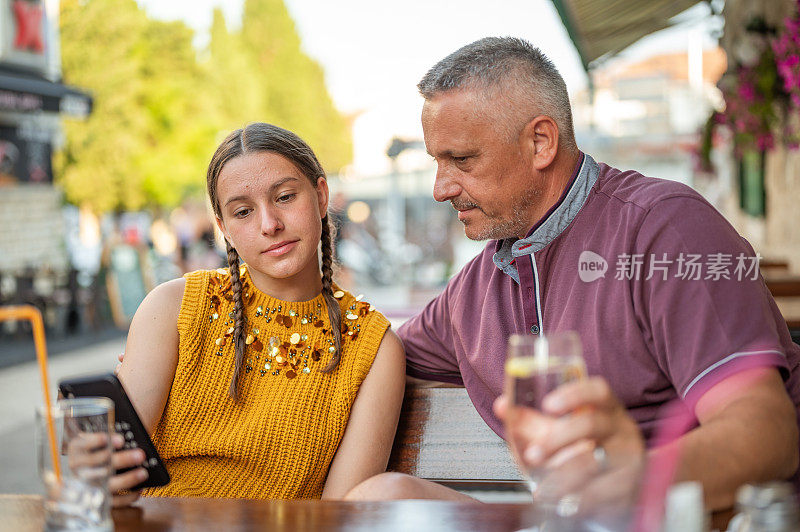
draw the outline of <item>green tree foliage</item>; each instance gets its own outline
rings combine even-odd
[[[56,174],[69,200],[99,212],[177,205],[187,196],[203,194],[205,169],[216,145],[227,132],[251,121],[269,121],[298,133],[310,143],[329,172],[335,173],[352,159],[352,144],[347,124],[335,108],[325,88],[322,68],[301,51],[299,37],[282,0],[247,0],[241,31],[230,32],[220,11],[214,13],[209,49],[200,62],[192,45],[193,32],[182,23],[154,21],[132,0],[61,0],[61,38],[63,75],[68,83],[88,89],[94,97],[94,111],[87,121],[65,123],[66,142],[56,160]]]
[[[346,120],[336,109],[325,86],[324,74],[321,66],[302,51],[300,39],[295,26],[282,0],[245,0],[241,30],[235,34],[228,32],[221,12],[215,11],[211,34],[209,70],[215,86],[224,94],[233,95],[222,114],[234,128],[252,121],[267,121],[295,132],[308,142],[329,172],[335,173],[352,160],[352,141]]]
[[[117,208],[139,209],[144,203],[143,171],[134,164],[135,155],[146,150],[146,119],[138,104],[142,99],[145,89],[141,75],[143,56],[140,36],[145,30],[147,19],[133,0],[94,1],[82,5],[75,0],[61,2],[62,66],[67,82],[89,89],[95,99],[93,113],[86,122],[69,122],[65,124],[66,144],[56,159],[56,172],[69,200],[75,203],[88,205],[98,213]]]
[[[335,109],[325,87],[323,69],[301,50],[301,43],[294,24],[282,0],[245,0],[241,36],[244,46],[254,57],[260,86],[265,89],[267,119],[298,133],[311,145],[326,168],[334,172],[348,163],[351,157],[352,147],[346,122]]]
[[[144,55],[148,58],[143,74],[147,89],[140,100],[147,120],[147,151],[137,154],[136,162],[144,174],[143,185],[147,199],[159,205],[173,206],[189,195],[203,195],[205,168],[215,147],[214,141],[217,127],[210,118],[214,113],[206,114],[214,105],[214,98],[205,88],[205,73],[197,64],[195,51],[192,45],[192,31],[181,23],[174,22],[168,23],[151,21],[143,36]]]

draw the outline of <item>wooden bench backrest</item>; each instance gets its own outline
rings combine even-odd
[[[764,280],[773,297],[800,297],[800,277],[796,276],[785,276],[787,277],[767,278]]]
[[[782,260],[777,260],[761,259],[759,262],[759,269],[764,273],[788,273],[789,269],[789,265],[788,261]]]
[[[463,388],[426,388],[411,385],[407,387],[397,432],[387,470],[401,472],[446,484],[470,483],[473,487],[494,484],[499,487],[521,484],[522,477],[510,454],[505,442],[490,429],[480,416]]]

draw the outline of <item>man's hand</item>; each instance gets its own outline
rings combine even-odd
[[[524,468],[545,468],[547,473],[541,485],[547,497],[580,493],[582,507],[614,503],[629,504],[633,502],[645,456],[644,440],[636,424],[602,378],[594,377],[589,379],[567,383],[544,397],[542,411],[521,407],[509,407],[507,396],[501,396],[495,401],[494,410],[497,416],[506,423],[508,432],[506,436],[512,451]],[[507,423],[514,416],[514,423]]]
[[[121,450],[124,443],[124,436],[115,433],[112,438],[112,442],[116,450],[112,456],[112,469],[117,470],[132,467],[137,467],[121,474],[114,474],[109,481],[109,487],[112,494],[112,507],[120,507],[130,505],[140,497],[141,490],[128,491],[148,478],[148,471],[143,467],[139,467],[146,459],[144,451],[138,448],[134,449]]]
[[[635,421],[629,416],[625,408],[617,399],[604,379],[593,377],[585,380],[568,383],[556,389],[544,398],[542,412],[526,409],[518,415],[524,416],[514,432],[508,435],[509,441],[513,441],[524,465],[528,467],[539,467],[562,451],[582,441],[587,440],[604,448],[609,462],[613,464],[614,460],[643,455],[644,451],[644,441]],[[510,414],[507,397],[501,396],[495,401],[494,412],[505,422]]]

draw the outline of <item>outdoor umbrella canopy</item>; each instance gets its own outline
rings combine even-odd
[[[587,71],[592,62],[607,54],[614,54],[624,49],[645,36],[670,26],[670,19],[696,4],[699,0],[552,0],[564,25],[580,56],[582,64]]]

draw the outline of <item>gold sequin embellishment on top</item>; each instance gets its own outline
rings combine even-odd
[[[290,380],[301,374],[309,374],[314,363],[320,361],[323,353],[335,354],[335,343],[331,332],[322,318],[322,304],[317,304],[318,312],[300,316],[296,310],[289,309],[284,313],[282,304],[270,308],[260,305],[253,309],[246,308],[255,296],[242,268],[242,291],[246,315],[252,312],[246,321],[250,331],[245,333],[245,373],[249,374],[255,368],[262,377],[269,373],[274,376],[283,375]],[[341,329],[343,344],[356,341],[361,329],[360,319],[375,309],[359,295],[351,306],[343,311]],[[219,320],[222,298],[233,302],[233,291],[227,269],[220,269],[210,279],[208,293],[213,310],[211,321]],[[224,325],[228,326],[223,335],[214,342],[216,356],[222,356],[224,347],[233,343],[232,338],[234,331],[234,313],[230,312]],[[261,339],[259,325],[269,324],[272,320],[286,331],[285,338],[283,334]],[[309,335],[316,329],[322,329],[324,346],[308,344]],[[337,290],[333,297],[340,299],[344,296],[344,292]],[[231,344],[230,353],[236,352]]]

